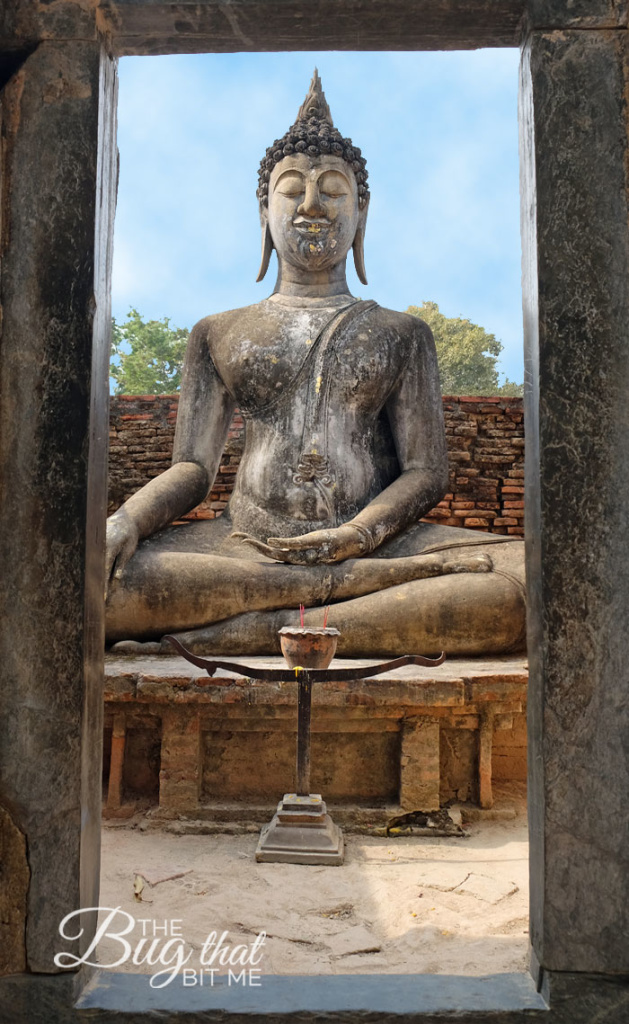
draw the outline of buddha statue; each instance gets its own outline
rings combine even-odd
[[[417,318],[349,295],[345,262],[351,248],[358,277],[366,285],[363,243],[369,202],[366,165],[359,149],[335,129],[317,71],[294,126],[268,149],[260,168],[258,193],[262,231],[262,260],[258,281],[264,278],[274,248],[279,271],[273,295],[254,305],[209,316],[192,328],[185,361],[171,468],[139,490],[107,521],[107,641],[155,641],[172,632],[193,652],[235,655],[278,653],[278,629],[299,623],[299,604],[305,605],[305,624],[321,625],[324,606],[330,605],[329,624],[340,629],[339,655],[384,657],[407,653],[491,654],[522,650],[525,630],[523,543],[519,540],[419,521],[440,501],[448,486],[447,455],[434,340],[427,325]],[[221,518],[170,525],[205,499],[213,483],[236,406],[245,419],[244,451],[228,506]]]

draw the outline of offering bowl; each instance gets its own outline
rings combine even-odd
[[[283,627],[279,632],[282,653],[287,663],[290,668],[321,669],[327,669],[334,656],[340,631],[335,628],[331,627]]]

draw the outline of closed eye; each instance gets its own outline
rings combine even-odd
[[[319,186],[320,194],[328,196],[331,198],[339,198],[349,194],[351,190],[350,183],[342,173],[336,170],[330,170],[321,175],[319,182]]]
[[[305,182],[303,176],[294,170],[289,170],[281,175],[275,185],[275,190],[281,194],[288,197],[295,197],[305,192]]]

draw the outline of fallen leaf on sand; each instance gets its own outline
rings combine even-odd
[[[134,874],[136,878],[141,878],[148,883],[149,886],[153,887],[166,881],[174,880],[184,876],[192,872],[192,868],[187,869],[163,867],[159,869],[135,869]]]
[[[151,903],[154,901],[143,899],[142,894],[144,889],[145,881],[142,875],[138,874],[134,874],[134,881],[133,889],[134,893],[134,899],[138,902],[146,902]]]

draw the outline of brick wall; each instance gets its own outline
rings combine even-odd
[[[523,535],[524,444],[522,399],[501,397],[484,398],[445,396],[443,400],[449,454],[450,488],[443,501],[426,517],[430,521],[505,534]],[[178,396],[140,396],[123,395],[112,397],[110,410],[109,515],[140,487],[169,467],[178,405]],[[214,518],[222,513],[230,494],[242,451],[244,429],[242,417],[237,413],[234,418],[215,482],[208,498],[184,518]]]
[[[174,433],[178,406],[178,396],[151,396],[121,395],[110,399],[109,466],[109,491],[108,514],[112,513],[140,487],[170,466]],[[226,506],[233,484],[243,447],[244,427],[242,417],[237,412],[232,423],[215,482],[210,493],[202,503],[183,518],[190,519],[205,519],[218,517]]]
[[[502,534],[523,535],[524,503],[524,439],[523,402],[522,398],[444,396],[443,400],[449,460],[450,487],[442,502],[428,515],[427,520]]]

